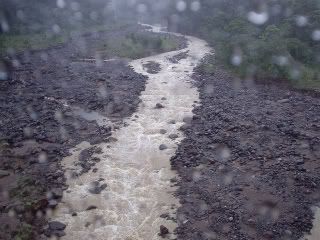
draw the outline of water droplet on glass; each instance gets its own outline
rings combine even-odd
[[[1,30],[4,32],[8,32],[10,28],[9,27],[8,22],[6,20],[2,20],[1,23]]]
[[[265,23],[266,23],[269,18],[269,16],[267,12],[256,12],[252,11],[248,13],[248,20],[253,23],[257,25],[261,25]]]
[[[242,56],[240,54],[237,54],[233,55],[231,59],[231,63],[236,66],[239,66],[241,64],[242,60]]]
[[[60,25],[54,24],[56,25],[53,25],[52,29],[55,34],[56,34],[60,33],[61,29],[59,26]]]
[[[199,1],[193,1],[190,6],[190,9],[195,12],[199,11],[201,6]]]
[[[39,164],[40,162],[42,164],[47,162],[47,154],[45,152],[41,152],[38,157]]]
[[[147,12],[147,6],[144,4],[138,4],[137,9],[137,10],[139,13],[143,13]]]
[[[65,6],[66,5],[64,0],[57,0],[57,6],[60,8],[64,8]]]
[[[295,19],[297,26],[302,27],[306,26],[308,22],[308,21],[307,17],[303,16],[297,16]]]
[[[316,29],[318,30],[314,30],[312,34],[312,39],[315,41],[320,41],[320,30]]]
[[[183,0],[179,1],[178,1],[176,5],[176,9],[181,12],[185,11],[187,6],[185,2],[186,1],[181,1]]]

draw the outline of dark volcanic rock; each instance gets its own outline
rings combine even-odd
[[[96,144],[106,140],[111,134],[111,125],[100,126],[94,121],[86,120],[86,114],[80,114],[75,110],[80,108],[85,112],[97,113],[118,121],[133,114],[140,102],[139,96],[145,87],[146,77],[137,73],[123,61],[103,62],[97,65],[95,61],[81,61],[81,58],[90,58],[96,53],[91,48],[98,40],[105,41],[106,33],[101,32],[93,35],[80,36],[88,44],[86,52],[81,52],[72,39],[66,45],[41,51],[35,51],[9,56],[13,60],[20,63],[11,69],[10,81],[0,81],[0,135],[1,147],[0,152],[1,160],[0,167],[1,191],[10,192],[10,199],[5,200],[13,202],[22,198],[23,202],[27,204],[33,203],[31,207],[26,205],[27,210],[21,213],[17,219],[17,226],[27,223],[33,227],[35,239],[41,234],[41,230],[46,223],[45,216],[38,218],[37,211],[45,212],[46,208],[54,208],[62,196],[62,188],[65,181],[63,172],[60,164],[61,159],[69,154],[68,150],[83,141]],[[79,164],[85,171],[89,171],[98,160],[84,152],[80,158]],[[9,239],[7,232],[18,232],[15,226],[12,231],[7,229],[5,224],[0,224],[0,239]],[[0,220],[7,222],[8,214],[0,211]],[[58,193],[50,190],[55,188],[60,189]],[[7,184],[7,178],[13,181]],[[120,34],[126,35],[128,28],[125,32]],[[8,235],[14,239],[15,235]],[[100,186],[101,191],[105,186]],[[44,199],[47,194],[49,199]],[[54,235],[63,234],[59,232]],[[52,235],[52,231],[47,233]]]
[[[320,164],[318,160],[320,137],[320,103],[319,94],[293,90],[284,85],[260,84],[238,80],[220,69],[216,68],[213,74],[201,72],[201,68],[197,68],[193,77],[200,93],[201,105],[194,107],[194,118],[184,119],[186,123],[182,128],[186,137],[179,146],[175,156],[171,158],[172,167],[179,175],[177,195],[182,206],[178,209],[177,216],[179,225],[177,229],[178,239],[191,240],[196,239],[203,240],[212,235],[216,239],[239,239],[243,240],[268,239],[280,240],[285,239],[298,240],[311,229],[313,216],[310,207],[320,201]]]
[[[157,103],[155,107],[156,109],[160,109],[165,107],[161,104],[161,103]]]
[[[161,71],[161,65],[158,63],[153,61],[149,61],[149,62],[143,65],[143,67],[147,69],[147,72],[151,74],[155,74]]]
[[[107,188],[107,184],[104,184],[106,183],[100,185],[100,182],[98,181],[96,181],[91,184],[92,185],[90,189],[89,190],[90,193],[95,194],[100,194],[103,190]]]
[[[179,137],[177,134],[170,134],[168,137],[173,140],[174,140]]]
[[[168,228],[162,225],[161,224],[160,229],[159,236],[162,236],[164,238],[169,232]]]
[[[66,227],[66,225],[60,222],[56,221],[53,221],[48,223],[49,227],[49,229],[53,230],[57,230],[60,231],[65,229]]]
[[[164,150],[168,148],[165,144],[161,144],[159,147],[159,150]]]

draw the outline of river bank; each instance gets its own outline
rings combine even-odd
[[[135,25],[108,32],[94,32],[75,37],[64,45],[40,51],[31,51],[9,56],[13,67],[8,80],[0,82],[1,100],[1,157],[0,188],[1,192],[0,205],[1,214],[0,221],[1,225],[0,238],[7,239],[17,238],[28,239],[36,239],[43,238],[44,226],[53,209],[57,206],[63,195],[63,190],[67,189],[65,176],[61,164],[61,160],[68,155],[71,148],[84,141],[94,144],[112,141],[111,134],[113,130],[122,126],[122,120],[135,112],[140,101],[139,94],[145,89],[146,77],[135,72],[128,64],[128,59],[120,58],[115,51],[106,51],[109,46],[104,46],[102,42],[115,41],[123,42],[138,32],[148,41],[150,36],[152,42],[158,39],[159,35],[145,32],[144,28]],[[83,172],[91,171],[96,161],[92,156],[94,150],[81,153],[79,164]],[[174,41],[177,48],[185,46],[185,41],[181,38],[173,38],[166,36]],[[147,53],[162,51],[162,48],[154,49],[152,44],[146,48]],[[103,46],[103,52],[97,55],[97,46]],[[161,37],[161,43],[167,40]]]
[[[311,207],[319,202],[320,166],[318,162],[320,145],[319,133],[320,129],[319,120],[320,101],[318,97],[291,90],[284,86],[257,84],[251,81],[243,81],[232,76],[219,67],[215,67],[213,73],[206,73],[199,67],[193,76],[194,82],[200,93],[200,105],[193,110],[195,116],[183,129],[186,137],[179,146],[177,153],[171,160],[173,167],[181,178],[178,182],[179,188],[177,192],[181,204],[177,217],[180,221],[177,231],[179,239],[285,239],[299,239],[312,229],[313,214]]]

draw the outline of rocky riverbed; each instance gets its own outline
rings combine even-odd
[[[177,230],[179,239],[248,239],[283,239],[298,240],[312,228],[313,214],[310,207],[319,202],[320,174],[320,134],[320,103],[319,94],[292,90],[286,86],[257,84],[253,81],[241,81],[217,67],[213,73],[206,73],[199,67],[193,76],[195,85],[200,93],[200,105],[194,109],[194,117],[187,122],[183,128],[186,137],[179,146],[177,153],[171,160],[173,168],[179,173],[180,178],[177,184],[180,189],[176,192],[181,204],[177,216],[179,226]]]
[[[139,95],[145,89],[146,77],[137,73],[127,64],[127,60],[118,58],[114,53],[107,53],[97,56],[95,46],[106,39],[112,41],[138,31],[148,34],[139,26],[127,26],[126,28],[114,29],[110,32],[96,32],[74,37],[64,45],[40,51],[26,52],[9,56],[13,65],[9,80],[0,82],[1,113],[0,120],[0,153],[1,157],[0,174],[0,239],[11,239],[15,237],[23,237],[23,239],[38,239],[44,237],[43,233],[47,234],[50,229],[60,234],[63,227],[58,223],[49,224],[49,229],[44,232],[43,227],[52,211],[58,204],[62,197],[63,190],[67,189],[65,182],[65,176],[60,163],[63,158],[70,154],[69,149],[84,141],[94,144],[113,141],[110,137],[113,130],[121,126],[123,119],[132,115],[140,102]],[[88,172],[99,161],[91,156],[100,149],[92,149],[83,152],[79,157],[78,165],[82,168],[82,172]],[[184,39],[176,37],[177,45],[183,47],[185,43]]]

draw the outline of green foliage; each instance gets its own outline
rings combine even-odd
[[[37,50],[47,48],[51,46],[55,46],[63,43],[67,40],[66,39],[63,35],[57,35],[49,36],[45,34],[43,34],[37,33],[39,34],[19,35],[1,35],[0,38],[0,54],[5,54],[7,50],[11,48],[18,52],[27,49]]]
[[[158,35],[154,35],[150,33],[132,33],[122,38],[116,40],[118,41],[110,41],[102,44],[98,47],[98,51],[103,58],[104,53],[108,52],[110,54],[120,57],[135,59],[141,58],[155,54],[165,52],[176,50],[178,47],[178,43],[174,38]]]
[[[320,41],[316,41],[312,39],[312,34],[314,30],[319,30],[320,22],[320,2],[317,0],[309,0],[305,1],[295,0],[285,0],[271,1],[260,3],[253,0],[230,0],[226,1],[220,0],[201,0],[201,9],[196,13],[191,14],[187,11],[179,14],[180,20],[177,27],[181,31],[192,34],[196,34],[204,38],[215,48],[217,61],[227,66],[242,77],[251,77],[267,79],[273,79],[278,78],[290,80],[296,86],[309,88],[310,86],[320,88],[319,80],[320,50]],[[248,20],[248,13],[252,11],[263,11],[268,13],[269,18],[264,24],[258,25],[253,23]],[[234,54],[240,54],[242,60],[240,65],[232,65],[231,60]],[[297,23],[298,16],[304,16],[308,21],[306,25],[300,27]],[[291,74],[294,72],[299,72],[299,74]],[[273,11],[278,8],[278,12]]]
[[[24,223],[20,226],[20,227],[15,235],[14,240],[32,240],[34,236],[33,235],[33,229],[31,225]]]

